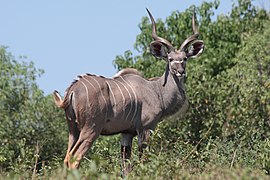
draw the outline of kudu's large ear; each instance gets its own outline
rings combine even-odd
[[[150,51],[152,54],[153,55],[158,58],[167,58],[168,54],[168,52],[166,46],[161,43],[162,42],[156,41],[154,41],[150,43]]]
[[[192,42],[187,51],[187,57],[190,58],[195,58],[199,56],[203,53],[204,47],[204,42],[201,40],[194,40],[196,41]]]
[[[150,51],[152,54],[153,55],[158,58],[167,58],[169,50],[170,51],[174,51],[175,49],[169,41],[165,39],[158,36],[157,33],[156,24],[154,19],[152,15],[148,9],[146,9],[150,17],[152,24],[152,37],[154,40],[154,41],[150,43]]]

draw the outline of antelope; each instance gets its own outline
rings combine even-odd
[[[128,174],[132,169],[130,163],[127,163],[131,156],[132,142],[134,137],[138,135],[138,145],[140,154],[142,153],[151,131],[155,129],[158,123],[163,117],[174,114],[181,115],[187,111],[188,107],[188,99],[185,91],[184,80],[186,73],[186,63],[188,59],[198,57],[204,51],[204,42],[198,39],[199,34],[195,22],[195,16],[193,13],[192,24],[193,34],[184,41],[178,50],[167,40],[158,36],[155,21],[150,11],[146,9],[151,20],[152,24],[152,36],[153,40],[150,44],[150,51],[154,57],[164,59],[167,63],[165,72],[162,76],[151,80],[144,79],[136,70],[125,70],[121,73],[119,73],[112,78],[107,78],[90,74],[80,75],[67,89],[63,100],[57,91],[54,91],[54,101],[57,106],[64,109],[69,129],[69,141],[64,163],[70,168],[78,168],[81,160],[93,144],[96,139],[101,135],[112,135],[121,133],[121,145],[122,167],[124,175]]]

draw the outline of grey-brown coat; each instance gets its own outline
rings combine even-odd
[[[139,149],[142,153],[143,145],[150,133],[150,130],[154,130],[158,122],[165,116],[177,113],[184,114],[188,107],[188,102],[184,87],[185,69],[185,64],[188,58],[196,57],[200,55],[203,51],[204,46],[203,41],[197,40],[198,34],[195,24],[194,15],[192,20],[193,24],[193,35],[186,39],[178,51],[166,40],[157,36],[155,22],[150,12],[147,10],[151,19],[153,32],[152,36],[154,40],[150,45],[150,51],[156,57],[165,59],[167,63],[166,69],[163,76],[150,80],[143,78],[141,74],[137,71],[133,69],[127,69],[112,78],[107,78],[90,74],[86,74],[78,77],[66,91],[63,101],[57,91],[53,92],[56,105],[64,109],[66,114],[69,130],[69,141],[67,153],[64,161],[67,166],[71,168],[77,168],[82,158],[99,135],[110,135],[120,133],[122,134],[121,149],[123,160],[124,176],[132,169],[129,163],[127,166],[125,160],[130,158],[131,152],[132,140],[134,136],[138,136]],[[75,157],[75,161],[71,161],[71,157]]]

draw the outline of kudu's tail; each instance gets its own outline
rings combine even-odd
[[[77,117],[74,109],[72,105],[73,92],[71,92],[71,93],[67,98],[67,94],[65,95],[64,100],[62,98],[58,91],[55,90],[53,93],[54,97],[54,99],[56,106],[61,108],[64,109],[65,109],[66,115],[69,120],[73,120],[75,122],[77,118],[75,117]]]
[[[54,97],[54,101],[57,107],[64,108],[64,101],[63,101],[61,96],[60,96],[59,92],[55,90],[53,93]]]

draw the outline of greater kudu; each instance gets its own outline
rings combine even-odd
[[[181,115],[187,110],[188,102],[183,82],[185,74],[186,59],[199,56],[203,52],[204,46],[203,41],[197,39],[199,34],[195,25],[195,21],[194,14],[192,19],[193,35],[189,37],[184,41],[179,50],[175,49],[170,42],[165,39],[158,36],[156,30],[156,25],[151,13],[147,10],[152,22],[152,36],[154,40],[150,45],[150,52],[156,57],[165,59],[167,63],[166,69],[163,76],[150,80],[144,79],[139,73],[121,73],[113,78],[107,78],[90,74],[80,75],[67,89],[63,100],[57,91],[54,92],[54,99],[57,106],[63,108],[65,111],[69,129],[69,140],[68,147],[64,163],[71,168],[77,168],[81,160],[92,145],[99,135],[110,135],[122,133],[121,146],[121,152],[123,160],[123,164],[124,174],[126,174],[131,170],[130,165],[125,165],[126,160],[131,157],[131,149],[133,137],[138,136],[139,151],[142,152],[144,141],[145,143],[151,130],[154,130],[157,124],[164,116],[173,114],[179,111]],[[71,156],[76,159],[73,162]]]

